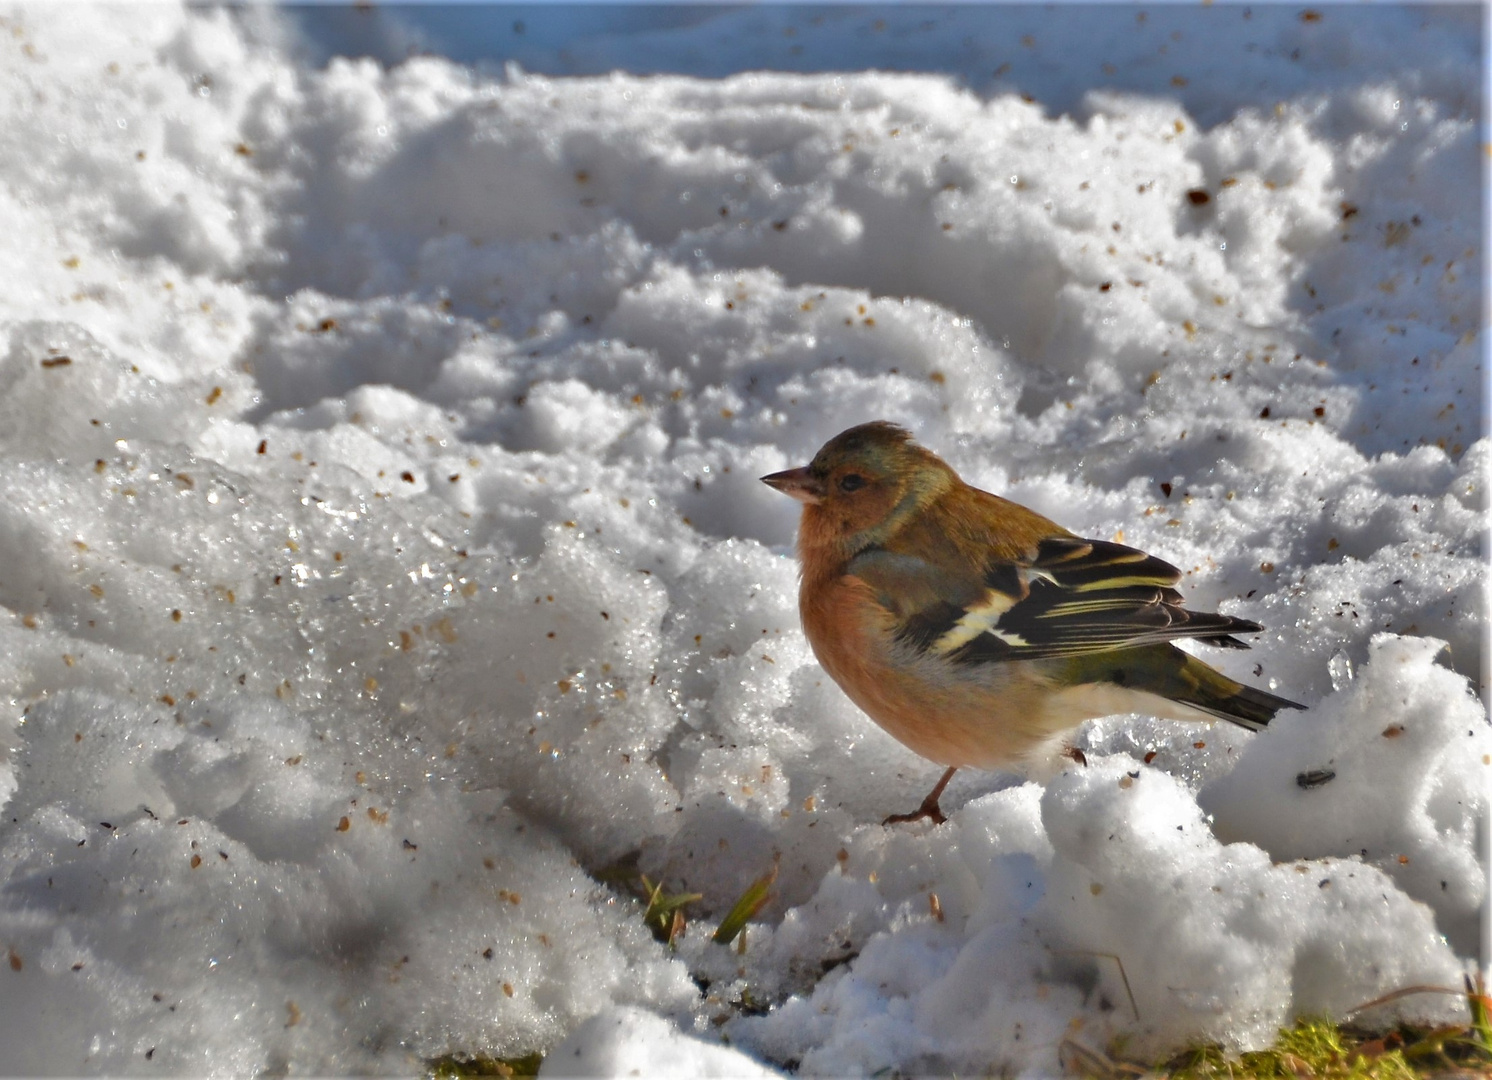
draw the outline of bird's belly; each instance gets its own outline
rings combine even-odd
[[[989,693],[930,692],[926,687],[906,693],[877,686],[868,690],[851,679],[838,679],[848,696],[877,724],[918,755],[945,766],[972,767],[992,771],[1023,771],[1031,758],[1048,754],[1053,732],[1016,720],[1026,710],[1013,700],[1020,695],[1010,693],[998,695],[999,701]]]
[[[917,754],[940,764],[997,771],[1024,771],[1028,765],[1050,757],[1060,736],[1074,721],[1051,715],[1044,705],[1047,683],[1031,665],[1023,662],[959,669],[940,658],[920,654],[895,639],[893,621],[861,582],[852,578],[802,608],[805,632],[819,662],[856,705],[887,732]]]

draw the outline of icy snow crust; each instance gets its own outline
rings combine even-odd
[[[11,1073],[406,1073],[436,1054],[551,1051],[554,1075],[664,1061],[686,1072],[795,1067],[806,1073],[1057,1071],[1063,1039],[1145,1056],[1197,1039],[1256,1047],[1297,1014],[1343,1012],[1402,986],[1460,984],[1486,910],[1485,823],[1492,740],[1480,697],[1482,485],[1476,15],[1328,7],[1316,26],[1289,10],[1208,9],[1210,41],[1225,52],[1257,33],[1284,71],[1294,47],[1332,89],[1236,107],[1206,129],[1166,97],[1087,93],[1067,116],[1006,94],[983,99],[938,76],[877,74],[565,79],[483,74],[444,61],[303,63],[261,12],[247,28],[220,11],[12,7],[0,25],[0,553],[0,692],[8,703],[0,851],[0,1058]],[[914,806],[937,775],[860,716],[812,660],[795,617],[794,507],[755,478],[799,462],[840,428],[878,416],[905,422],[974,481],[1096,537],[1120,536],[1183,567],[1188,600],[1266,624],[1251,653],[1209,655],[1226,670],[1309,704],[1263,733],[1115,717],[1084,729],[1088,762],[1043,786],[961,773],[947,826],[882,829],[882,816]],[[704,893],[675,952],[651,938],[636,901],[600,873],[629,858],[670,890]],[[775,895],[737,951],[707,937],[742,889],[776,865]],[[1455,999],[1420,995],[1369,1016],[1453,1017]]]

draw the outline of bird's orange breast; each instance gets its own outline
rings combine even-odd
[[[1017,767],[1052,738],[1039,701],[1041,687],[1022,663],[1002,665],[976,678],[959,672],[940,658],[917,658],[913,651],[896,640],[896,618],[878,601],[875,591],[864,581],[848,574],[805,580],[800,595],[800,613],[807,638],[819,662],[852,701],[886,731],[916,753],[940,764],[995,769]]]

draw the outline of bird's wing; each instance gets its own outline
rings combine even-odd
[[[880,549],[864,552],[851,562],[847,572],[868,582],[894,616],[897,638],[919,651],[943,656],[956,663],[1046,659],[1073,656],[1189,638],[1227,647],[1247,648],[1230,634],[1261,631],[1259,624],[1227,616],[1188,611],[1174,586],[1182,576],[1175,567],[1143,552],[1114,543],[1056,535],[1042,540],[1028,557],[1015,560],[994,559],[986,565],[981,578],[960,576],[917,558]]]

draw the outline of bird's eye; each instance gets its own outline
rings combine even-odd
[[[856,491],[865,486],[866,480],[858,474],[851,473],[844,476],[839,482],[839,487],[842,492],[848,493]]]

